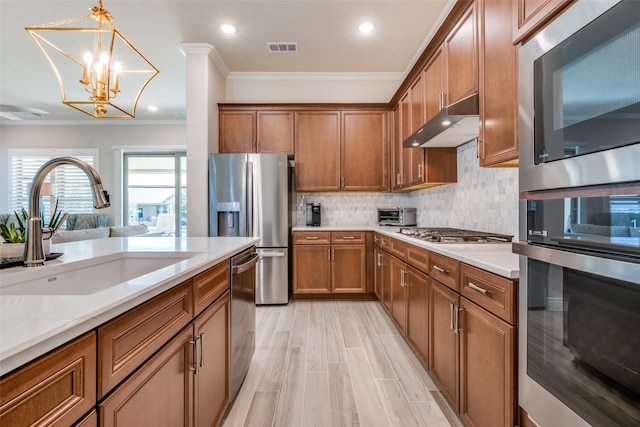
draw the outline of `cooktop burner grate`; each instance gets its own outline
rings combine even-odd
[[[403,227],[398,231],[402,234],[414,237],[423,240],[436,243],[508,243],[512,241],[513,236],[469,230],[450,228],[409,227]]]

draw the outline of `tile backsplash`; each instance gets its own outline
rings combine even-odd
[[[376,226],[378,206],[400,206],[417,207],[419,226],[443,226],[493,232],[513,235],[517,237],[518,223],[518,168],[480,168],[476,156],[476,142],[472,141],[459,147],[457,151],[458,171],[458,183],[406,193],[296,193],[296,217],[297,225],[305,225],[305,203],[322,203],[322,226]]]

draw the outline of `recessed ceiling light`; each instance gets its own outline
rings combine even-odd
[[[222,24],[219,27],[221,31],[227,34],[233,34],[237,32],[237,31],[236,27],[230,24],[226,23]]]
[[[358,25],[358,30],[363,33],[367,33],[373,31],[374,27],[374,24],[370,22],[364,22]]]
[[[154,112],[158,110],[158,107],[153,105],[150,105],[147,107],[148,111]]]

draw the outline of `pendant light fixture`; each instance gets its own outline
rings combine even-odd
[[[95,118],[134,118],[138,100],[145,87],[159,71],[112,25],[112,17],[99,0],[99,4],[90,9],[90,14],[42,25],[25,28],[42,50],[52,67],[59,84],[63,103]]]

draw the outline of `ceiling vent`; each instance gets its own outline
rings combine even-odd
[[[41,117],[50,113],[34,108],[30,108],[15,106],[10,105],[0,104],[0,117],[10,120],[16,120],[31,119]]]
[[[267,43],[268,52],[275,53],[294,53],[298,52],[297,42],[271,42]]]

